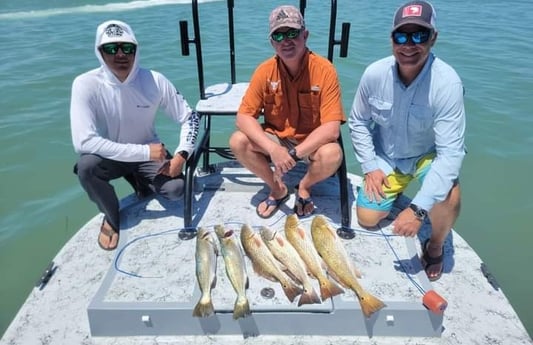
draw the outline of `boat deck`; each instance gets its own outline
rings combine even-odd
[[[438,282],[431,283],[425,278],[417,256],[420,250],[420,242],[429,236],[430,226],[426,223],[416,239],[393,236],[388,221],[378,231],[370,232],[358,229],[354,211],[351,224],[355,231],[355,238],[342,242],[363,276],[359,280],[363,288],[382,300],[387,306],[367,319],[363,316],[357,298],[350,290],[320,304],[298,306],[297,301],[289,302],[278,284],[257,276],[247,258],[247,270],[251,283],[247,293],[253,315],[236,321],[231,318],[236,295],[226,276],[223,260],[219,257],[217,268],[217,284],[212,294],[216,315],[205,319],[192,317],[192,310],[200,295],[195,276],[195,239],[181,239],[183,203],[157,199],[136,200],[132,195],[122,202],[122,228],[119,249],[108,254],[97,247],[96,238],[102,215],[95,216],[68,242],[54,260],[56,267],[54,274],[43,289],[34,289],[1,340],[0,344],[193,344],[453,344],[533,344],[523,326],[503,293],[488,282],[480,268],[481,260],[464,240],[454,231],[446,241],[444,275]],[[285,216],[291,212],[294,196],[270,219],[262,219],[255,214],[255,206],[268,194],[259,180],[233,162],[227,162],[218,166],[214,173],[196,176],[193,225],[210,228],[219,223],[238,232],[243,223],[256,227],[264,225],[283,232]],[[335,228],[340,222],[337,178],[331,178],[312,189],[318,213],[324,215]],[[443,315],[433,313],[422,305],[422,291],[436,291],[447,300],[448,306]],[[300,167],[286,177],[287,186],[294,186],[303,172]],[[350,195],[354,195],[361,181],[360,177],[350,174]],[[309,230],[312,217],[300,219],[302,228]],[[403,198],[396,207],[404,207],[408,200]]]

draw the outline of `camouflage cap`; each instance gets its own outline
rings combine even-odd
[[[304,18],[300,12],[296,7],[288,5],[284,5],[276,8],[272,11],[269,18],[269,23],[270,27],[269,36],[278,29],[283,27],[287,27],[291,28],[300,29],[304,28],[305,26]]]

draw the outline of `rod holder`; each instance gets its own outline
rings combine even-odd
[[[188,22],[185,20],[181,20],[183,21],[179,21],[180,34],[181,48],[181,52],[183,56],[189,56],[190,52],[189,47],[190,41],[188,37]]]

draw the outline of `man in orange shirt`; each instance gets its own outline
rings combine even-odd
[[[300,159],[308,163],[308,168],[298,185],[294,211],[299,216],[308,216],[314,212],[314,205],[311,196],[311,187],[334,174],[342,162],[342,150],[337,141],[340,134],[340,126],[346,120],[341,99],[341,90],[336,71],[330,61],[311,52],[305,45],[310,32],[305,28],[304,18],[295,6],[279,6],[270,13],[270,41],[275,51],[276,55],[260,64],[254,73],[236,116],[236,125],[238,129],[230,138],[230,147],[240,163],[264,181],[270,189],[270,195],[257,205],[257,214],[263,218],[270,218],[289,197],[289,189],[282,181],[283,175],[293,168]],[[262,112],[264,116],[264,123],[260,124],[257,119]]]

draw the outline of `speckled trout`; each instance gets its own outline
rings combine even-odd
[[[282,233],[275,231],[269,227],[263,226],[260,230],[261,237],[271,252],[278,261],[283,264],[292,277],[293,277],[303,285],[303,292],[298,301],[298,305],[307,304],[321,303],[321,300],[313,286],[310,277],[308,276],[305,264],[295,249],[285,238]]]
[[[340,279],[342,285],[350,288],[357,296],[359,300],[363,314],[368,318],[375,312],[386,306],[383,302],[363,289],[359,283],[354,273],[353,265],[343,245],[334,228],[330,226],[324,217],[319,215],[314,217],[311,226],[311,233],[314,245],[320,255],[326,264],[329,270],[333,271],[336,278]]]
[[[261,238],[260,234],[253,230],[250,226],[245,224],[242,227],[240,236],[243,247],[246,253],[251,260],[253,264],[254,271],[265,278],[275,282],[279,282],[287,298],[292,302],[302,291],[301,287],[296,284],[282,269],[279,262],[275,258]]]
[[[200,227],[197,234],[196,243],[196,251],[195,255],[196,265],[196,276],[201,292],[201,296],[194,309],[192,315],[195,317],[208,317],[214,314],[214,308],[211,297],[211,292],[214,288],[216,284],[216,268],[218,251],[214,235],[205,228]]]
[[[232,229],[230,230],[221,225],[215,225],[215,232],[219,240],[223,259],[225,263],[226,273],[237,295],[236,300],[234,304],[233,319],[239,319],[251,314],[249,303],[246,292],[249,286],[249,282],[242,250],[237,237]]]
[[[319,282],[321,297],[323,301],[344,292],[344,290],[335,282],[329,279],[322,267],[322,260],[319,256],[308,233],[304,229],[299,226],[299,220],[296,214],[292,214],[287,216],[285,224],[285,236],[295,249],[305,264],[309,273],[316,278]]]

